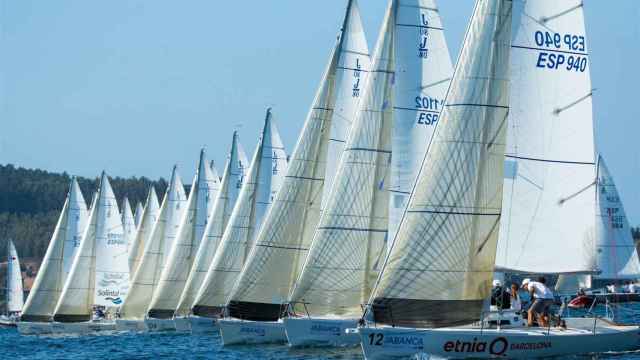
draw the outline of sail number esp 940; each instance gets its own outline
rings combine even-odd
[[[551,33],[547,31],[536,31],[534,35],[535,43],[539,50],[549,50],[539,52],[536,64],[537,68],[555,69],[564,69],[568,71],[584,72],[588,64],[585,37],[576,35],[569,34]]]

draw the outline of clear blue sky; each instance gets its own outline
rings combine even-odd
[[[254,149],[266,106],[273,106],[275,117],[288,151],[292,150],[342,19],[346,0],[213,1],[125,0],[104,1],[66,0],[48,1],[21,0],[0,2],[0,162],[96,177],[103,168],[112,176],[144,175],[155,178],[169,175],[172,164],[178,163],[185,182],[191,181],[200,146],[206,145],[209,156],[222,167],[233,129],[241,125],[241,140],[249,155]],[[638,98],[640,42],[640,2],[636,0],[586,0],[587,23],[591,49],[593,85],[598,89],[594,99],[597,143],[615,177],[632,224],[640,224],[640,114]],[[452,56],[456,57],[473,4],[473,0],[439,0]],[[386,6],[386,0],[359,0],[365,27],[372,48]]]

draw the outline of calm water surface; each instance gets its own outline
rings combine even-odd
[[[284,345],[222,347],[219,335],[206,336],[171,333],[140,334],[126,333],[118,333],[88,336],[64,336],[52,337],[20,336],[16,329],[0,328],[0,359],[104,359],[113,360],[146,359],[217,359],[242,360],[265,359],[341,359],[345,360],[364,359],[359,348],[317,349],[291,349]],[[611,355],[600,355],[598,359],[640,359],[640,352]],[[634,314],[622,315],[625,319],[640,324],[639,309],[635,309]],[[579,360],[597,358],[586,356],[571,358]],[[637,304],[633,308],[640,308]]]

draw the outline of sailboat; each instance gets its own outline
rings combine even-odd
[[[212,261],[239,195],[248,165],[248,161],[238,138],[238,132],[233,132],[231,147],[221,182],[220,191],[215,201],[212,213],[204,232],[201,242],[197,251],[188,277],[174,316],[176,322],[184,321],[176,319],[188,317],[191,331],[196,333],[213,332],[216,328],[212,319],[205,317],[191,316],[191,310]]]
[[[14,244],[12,240],[8,240],[7,245],[7,261],[6,284],[5,290],[6,308],[6,313],[0,317],[0,326],[6,326],[15,327],[23,307],[23,293],[22,274],[17,252]]]
[[[157,220],[160,208],[154,186],[150,186],[147,196],[144,209],[140,211],[136,210],[136,216],[139,212],[141,217],[138,223],[134,239],[129,248],[129,266],[131,274],[135,274],[148,241],[152,233],[153,228]]]
[[[175,241],[180,223],[184,216],[186,205],[186,197],[183,184],[177,170],[177,166],[173,166],[168,186],[161,205],[157,213],[157,218],[152,215],[153,203],[147,200],[147,207],[138,236],[142,236],[142,232],[151,229],[148,237],[145,241],[144,248],[137,265],[133,266],[134,271],[128,296],[123,303],[116,320],[116,330],[121,331],[143,331],[148,330],[144,320],[150,303],[157,287],[160,276],[168,257],[169,250]],[[155,191],[150,187],[150,193],[155,199]]]
[[[328,152],[331,141],[332,119],[340,115],[351,120],[359,102],[360,92],[353,93],[354,69],[358,69],[357,86],[364,85],[369,62],[367,49],[357,8],[352,1],[347,9],[344,24],[333,51],[290,161],[283,184],[272,205],[256,238],[256,242],[228,300],[226,317],[219,322],[224,345],[242,343],[286,342],[284,323],[278,320],[283,316],[291,289],[302,268],[317,224],[326,201],[322,198],[326,193],[324,187],[325,179],[335,177],[335,173],[327,173],[327,168],[335,172],[336,166],[327,167],[327,163],[336,162],[338,158],[328,159]],[[338,96],[349,113],[335,112]],[[374,157],[378,152],[372,151]]]
[[[74,176],[70,182],[69,189],[64,204],[48,247],[24,306],[18,325],[18,329],[21,334],[45,334],[51,332],[51,324],[55,307],[58,301],[75,255],[87,223],[88,215],[87,207],[83,195]]]
[[[125,241],[127,245],[127,257],[128,259],[132,249],[133,243],[135,239],[136,233],[136,226],[135,221],[128,198],[125,196],[122,203],[122,209],[121,219],[123,226],[123,232]]]
[[[584,253],[578,246],[594,227],[595,194],[592,185],[595,175],[591,110],[591,94],[582,2],[486,0],[478,0],[471,21],[434,138],[428,150],[417,182],[364,317],[366,324],[358,329],[366,359],[379,359],[427,354],[444,357],[516,358],[637,349],[637,326],[621,326],[601,318],[564,318],[565,327],[533,328],[522,326],[518,313],[510,313],[507,323],[495,327],[484,321],[494,268],[502,272],[555,273],[582,273],[595,271],[585,262]],[[560,54],[566,63],[558,65]]]
[[[129,286],[129,276],[128,261],[122,223],[115,196],[104,171],[101,176],[98,194],[90,213],[88,222],[68,276],[54,312],[52,327],[53,333],[87,333],[115,329],[115,313],[126,297]]]
[[[206,275],[192,307],[192,318],[199,317],[199,322],[204,322],[205,317],[215,324],[221,315],[232,289],[254,243],[256,234],[278,191],[282,185],[287,167],[287,156],[269,108],[266,115],[262,132],[236,202],[228,223]]]
[[[175,241],[172,246],[165,266],[160,276],[157,287],[150,304],[145,321],[149,330],[158,331],[174,329],[180,331],[189,331],[189,321],[185,318],[181,318],[174,321],[173,317],[186,283],[193,261],[214,207],[215,200],[220,192],[220,179],[215,169],[211,169],[205,155],[205,150],[201,149],[197,171],[193,181],[182,220]]]
[[[586,259],[587,263],[593,263],[593,267],[600,271],[595,275],[582,274],[574,275],[561,275],[556,284],[556,291],[566,294],[575,294],[578,289],[591,289],[588,299],[593,300],[597,294],[604,295],[603,287],[608,284],[619,284],[625,281],[634,281],[640,278],[640,262],[623,205],[612,176],[602,156],[599,156],[597,161],[596,202],[596,231],[594,237],[587,237],[584,244],[590,251],[591,256]],[[623,302],[640,300],[640,294],[631,294],[619,292],[606,295],[608,302]]]
[[[357,334],[347,334],[344,330],[356,327],[362,312],[362,305],[367,302],[386,253],[387,231],[392,232],[392,213],[405,209],[404,196],[412,190],[406,186],[417,174],[422,158],[437,122],[437,111],[441,107],[452,71],[452,65],[446,45],[438,10],[433,0],[390,1],[373,59],[372,73],[331,193],[331,197],[318,226],[306,263],[290,298],[293,314],[284,319],[289,344],[293,346],[322,345],[342,346],[360,344]],[[389,152],[368,159],[362,149],[388,150],[390,144],[393,154],[389,166]],[[374,109],[386,109],[378,113]]]
[[[143,203],[138,202],[136,205],[135,211],[134,214],[134,222],[136,226],[136,230],[140,224],[142,220],[143,216],[144,208],[142,204]],[[145,205],[146,207],[146,202]]]

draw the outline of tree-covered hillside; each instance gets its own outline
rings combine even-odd
[[[53,173],[41,170],[21,168],[10,165],[0,165],[0,254],[4,257],[7,239],[13,239],[20,258],[41,258],[44,254],[66,197],[71,177],[66,173]],[[159,197],[163,195],[167,185],[164,179],[153,181],[145,177],[124,178],[117,177],[109,179],[120,206],[124,196],[128,197],[133,210],[138,202],[145,202],[149,186],[153,184]],[[78,177],[78,181],[88,207],[92,196],[97,187],[99,178],[86,178]]]

